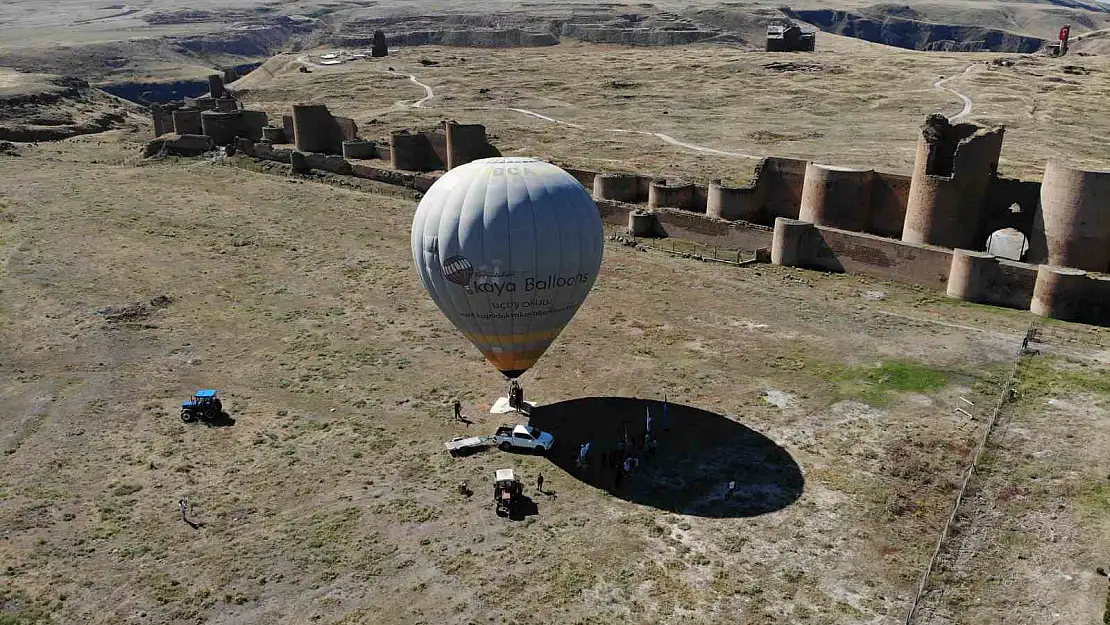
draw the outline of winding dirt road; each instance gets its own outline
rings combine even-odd
[[[600,131],[610,133],[636,134],[656,137],[666,143],[694,151],[710,154],[746,158],[761,158],[761,157],[744,153],[724,151],[682,141],[665,134],[647,131],[607,128],[600,129],[592,128]],[[488,110],[503,109],[549,122],[579,129],[590,129],[590,127],[558,119],[527,109],[511,107],[482,107]],[[435,96],[432,87],[421,82],[412,74],[407,74],[410,81],[425,89],[426,97],[409,104],[414,108],[424,108],[426,103]]]
[[[408,74],[409,80],[415,84],[421,87],[425,90],[425,97],[415,101],[411,105],[412,108],[424,108],[426,103],[434,97],[434,92],[431,87],[421,82],[412,74]],[[397,72],[391,72],[395,74]]]
[[[558,119],[527,109],[511,107],[478,107],[488,110],[507,110],[553,123],[579,129],[590,129],[608,133],[631,134],[651,136],[671,145],[697,152],[722,156],[757,159],[763,157],[746,153],[726,151],[682,141],[666,134],[648,131],[611,128],[593,128],[579,124]],[[971,64],[959,74],[939,79],[933,83],[933,87],[953,94],[963,102],[963,107],[960,112],[948,118],[950,122],[955,123],[970,114],[973,109],[973,102],[969,97],[944,85],[950,80],[969,73],[978,64]],[[435,97],[434,88],[422,82],[413,74],[401,74],[393,70],[388,71],[394,75],[406,75],[411,82],[423,88],[426,96],[410,103],[400,102],[400,105],[415,108],[426,108],[426,104]]]
[[[977,64],[968,65],[960,74],[939,79],[932,84],[934,88],[949,92],[959,98],[963,103],[963,107],[960,112],[948,118],[949,122],[955,123],[968,116],[973,111],[973,102],[969,97],[944,85],[949,81],[960,76],[970,73]]]

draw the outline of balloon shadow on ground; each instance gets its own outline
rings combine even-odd
[[[616,397],[587,397],[533,408],[529,423],[554,435],[555,445],[548,454],[549,460],[570,476],[624,500],[672,512],[704,517],[735,518],[758,516],[785,508],[801,496],[805,484],[801,469],[787,451],[766,436],[724,416],[686,405],[667,403],[652,400]],[[604,456],[624,439],[626,435],[635,443],[632,455],[640,460],[635,472],[616,483],[617,467]],[[657,442],[657,451],[646,455],[643,445],[648,410],[652,417],[652,433]],[[589,440],[591,445],[585,467],[578,467],[577,458],[581,445]],[[729,481],[735,482],[734,492],[728,493]]]

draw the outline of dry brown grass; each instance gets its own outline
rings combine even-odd
[[[469,432],[488,431],[498,421],[483,412],[503,383],[438,313],[411,274],[408,234],[413,204],[194,160],[132,165],[136,145],[103,135],[25,149],[23,158],[0,157],[0,511],[1,611],[32,622],[46,614],[68,622],[485,622],[551,623],[746,622],[820,623],[898,622],[927,557],[979,425],[954,412],[961,395],[986,406],[1029,316],[943,302],[898,285],[761,266],[737,270],[609,245],[598,285],[577,318],[525,381],[529,397],[544,404],[589,396],[660,397],[708,411],[767,436],[800,466],[806,482],[802,498],[769,514],[743,517],[718,499],[726,475],[710,475],[698,487],[714,516],[661,510],[636,498],[650,484],[634,482],[629,495],[611,496],[559,468],[576,442],[565,439],[553,460],[492,452],[453,461],[440,443],[464,430],[449,422],[449,401],[458,396],[478,423]],[[519,524],[495,517],[486,497],[491,474],[504,465],[521,471],[540,513]],[[178,422],[176,405],[197,387],[222,388],[234,427],[188,427]],[[95,311],[162,295],[174,301],[129,320],[110,322]],[[1078,517],[1060,519],[1079,537],[1066,545],[1101,545]],[[683,471],[683,458],[663,454],[644,476]],[[179,522],[176,501],[187,494],[200,530]],[[769,388],[791,394],[792,402],[779,409],[761,398]],[[530,484],[541,471],[556,499],[536,496]],[[1087,599],[1087,586],[1063,588],[1057,600]],[[470,500],[455,493],[461,479],[476,491]],[[888,294],[882,302],[859,297],[877,288]],[[1050,419],[1038,441],[1060,433]],[[1085,340],[1106,343],[1106,333],[1096,331]],[[1059,448],[1078,462],[1082,450]]]
[[[1024,357],[1017,379],[1018,401],[1006,407],[958,520],[954,536],[940,556],[932,587],[923,604],[921,623],[978,622],[982,623],[1103,622],[1107,589],[1106,579],[1095,571],[1106,566],[1103,541],[1108,534],[1107,513],[1110,509],[1109,464],[1104,457],[1110,400],[1110,373],[1087,362],[1041,355]]]
[[[706,148],[755,156],[776,155],[904,173],[911,169],[919,125],[928,113],[956,114],[962,105],[952,94],[932,87],[938,77],[960,75],[947,85],[973,98],[971,121],[1008,126],[1001,164],[1003,176],[1039,177],[1049,156],[1062,156],[1082,166],[1108,166],[1102,147],[1110,136],[1104,116],[1095,115],[1110,92],[1110,57],[1016,57],[1015,67],[995,67],[987,63],[999,54],[932,54],[901,50],[820,34],[817,53],[751,53],[709,44],[650,50],[568,43],[551,48],[500,50],[413,48],[387,58],[298,73],[294,61],[271,80],[255,79],[246,100],[279,115],[295,101],[325,101],[336,113],[355,117],[368,137],[385,137],[389,130],[404,126],[431,127],[443,119],[484,123],[503,152],[539,156],[599,169],[622,169],[704,180],[715,177],[743,181],[750,176],[755,159],[708,154],[670,145],[654,137],[610,129],[658,132]],[[422,88],[386,69],[414,74],[435,90],[436,96],[421,110],[407,106],[424,95]],[[507,109],[524,108],[577,126],[555,124]],[[774,63],[796,63],[816,71],[775,71]],[[1089,74],[1065,73],[1068,65],[1082,65]],[[439,64],[423,66],[422,58]]]

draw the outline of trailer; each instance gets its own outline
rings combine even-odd
[[[453,457],[473,452],[489,445],[494,441],[494,436],[472,436],[470,437],[457,437],[444,443],[445,447]]]

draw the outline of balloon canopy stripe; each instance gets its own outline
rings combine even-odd
[[[518,351],[507,350],[500,353],[486,352],[483,354],[490,363],[500,371],[514,371],[527,370],[531,368],[545,352],[547,347],[534,349]]]
[[[463,332],[464,336],[476,344],[504,342],[514,344],[519,344],[546,341],[553,341],[561,333],[561,329],[508,335],[486,335],[468,332]]]

